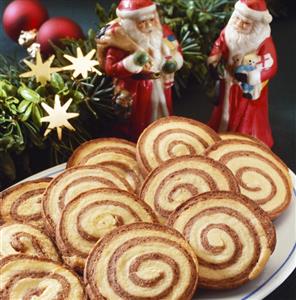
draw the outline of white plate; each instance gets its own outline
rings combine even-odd
[[[215,292],[200,290],[196,299],[211,300],[239,300],[261,300],[272,292],[286,280],[296,267],[296,176],[292,171],[291,173],[294,189],[292,202],[288,210],[275,221],[277,236],[277,243],[276,248],[267,265],[260,277],[238,289],[223,292],[223,291]],[[45,177],[54,177],[64,170],[65,164],[46,170],[25,180],[30,180]]]

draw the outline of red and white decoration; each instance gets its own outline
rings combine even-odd
[[[48,19],[48,13],[46,8],[41,4],[39,0],[15,0],[10,3],[5,9],[2,17],[3,27],[7,35],[12,39],[17,42],[22,30],[23,31],[29,31],[34,29],[38,30],[43,23]]]
[[[148,0],[142,1],[144,0],[137,0],[133,1],[127,0],[122,0],[119,5],[116,11],[118,17],[121,18],[144,18],[150,15],[155,13],[156,9],[156,6],[152,1]]]
[[[43,54],[48,55],[53,52],[50,41],[58,45],[60,39],[68,38],[77,39],[84,37],[81,27],[71,19],[64,17],[60,17],[48,19],[48,13],[46,9],[39,0],[13,0],[5,9],[2,17],[3,27],[9,37],[20,44],[26,47],[31,56],[35,56],[40,47]],[[34,43],[37,36],[37,44]]]
[[[162,26],[159,21],[155,3],[150,0],[122,0],[117,9],[117,14],[120,19],[119,23],[112,26],[121,26],[131,39],[139,45],[151,58],[151,68],[148,70],[140,66],[135,63],[135,58],[136,52],[131,54],[123,50],[113,47],[109,48],[106,55],[105,66],[106,73],[115,78],[118,89],[128,91],[133,100],[131,117],[128,126],[124,130],[132,139],[136,140],[143,130],[153,121],[161,117],[167,116],[172,114],[172,99],[171,88],[174,82],[174,74],[163,74],[162,67],[166,61],[173,59],[177,64],[179,70],[183,64],[183,59],[179,45],[171,30],[166,26]],[[143,33],[137,26],[138,22],[151,19],[156,19],[156,23],[150,33]],[[159,74],[159,78],[155,79],[154,74]]]
[[[224,80],[221,80],[219,104],[215,107],[211,118],[209,124],[214,130],[238,132],[251,135],[261,140],[272,148],[273,141],[268,112],[268,86],[269,80],[277,73],[277,59],[276,50],[271,35],[270,23],[273,19],[267,9],[265,0],[241,0],[236,3],[234,12],[229,22],[222,32],[214,45],[208,61],[216,57],[223,58],[227,63]],[[247,83],[256,87],[260,86],[260,93],[256,99],[252,100],[244,98],[242,89],[239,82],[234,77],[233,71],[235,57],[239,57],[243,58],[250,54],[256,55],[259,59],[256,69],[247,74]],[[252,29],[250,33],[242,32],[237,28],[237,20],[247,23],[251,23]]]
[[[265,0],[262,1],[258,0],[257,1],[251,0],[241,0],[237,2],[235,6],[235,10],[240,13],[247,18],[249,18],[259,22],[262,22],[271,23],[272,19],[272,17],[267,8],[267,6]]]

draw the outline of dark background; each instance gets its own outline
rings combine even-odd
[[[272,34],[278,51],[279,71],[276,77],[270,84],[270,118],[275,141],[274,152],[279,155],[294,172],[296,172],[296,63],[296,13],[294,1],[286,1],[287,12],[287,16],[274,19],[272,26]],[[71,18],[81,25],[85,33],[91,27],[95,29],[98,21],[95,11],[95,4],[99,1],[102,5],[106,7],[110,6],[113,1],[107,0],[40,0],[48,9],[50,16],[66,16]],[[211,100],[207,99],[197,86],[192,83],[181,99],[175,100],[175,113],[181,115],[194,118],[204,122],[208,121],[212,108]],[[296,299],[296,270],[285,283],[272,294],[265,299],[269,300],[288,300]],[[4,33],[1,25],[0,28],[0,54],[22,57],[25,53],[21,47],[11,41]],[[5,6],[11,1],[7,0],[0,0],[0,7],[1,17]]]

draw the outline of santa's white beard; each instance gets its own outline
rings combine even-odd
[[[269,24],[265,24],[261,22],[255,22],[253,28],[251,32],[247,34],[238,32],[232,23],[232,19],[231,18],[225,30],[225,40],[231,54],[230,60],[234,55],[240,54],[243,55],[256,51],[265,39],[270,36],[271,30]]]
[[[137,26],[136,22],[130,19],[125,19],[121,20],[121,22],[122,27],[132,40],[136,42],[138,45],[151,54],[151,52],[154,59],[154,66],[159,67],[162,61],[162,55],[163,57],[162,49],[163,35],[163,31],[158,27],[153,28],[152,32],[150,33],[144,33],[139,30]]]

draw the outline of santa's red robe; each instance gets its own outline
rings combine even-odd
[[[131,140],[136,140],[142,132],[153,120],[153,116],[156,113],[152,111],[153,107],[153,96],[159,97],[157,101],[161,102],[163,116],[167,116],[172,114],[172,94],[171,92],[172,82],[165,82],[164,78],[157,79],[153,79],[153,74],[144,72],[142,67],[138,66],[134,63],[134,55],[117,48],[109,48],[106,55],[105,70],[108,75],[116,79],[116,87],[121,90],[127,90],[131,95],[133,100],[131,116],[129,120],[125,126],[120,126],[120,130],[124,132]],[[163,26],[163,36],[164,42],[168,42],[169,45],[177,49],[172,56],[176,61],[179,69],[183,63],[183,59],[180,48],[172,32],[167,26]],[[163,60],[168,59],[167,55],[164,55]]]
[[[262,90],[259,98],[255,100],[247,99],[243,97],[243,92],[238,82],[231,82],[230,87],[228,81],[228,87],[226,80],[221,80],[219,104],[215,107],[209,123],[212,128],[218,131],[225,131],[238,132],[251,135],[261,140],[271,148],[273,144],[273,139],[269,120],[268,103],[268,81],[277,73],[277,57],[275,47],[272,38],[268,36],[256,50],[256,54],[261,58],[260,69],[255,70],[248,74],[248,83],[252,85],[262,84]],[[221,54],[226,62],[232,61],[230,55],[225,39],[225,34],[223,30],[220,36],[215,43],[210,56]]]

